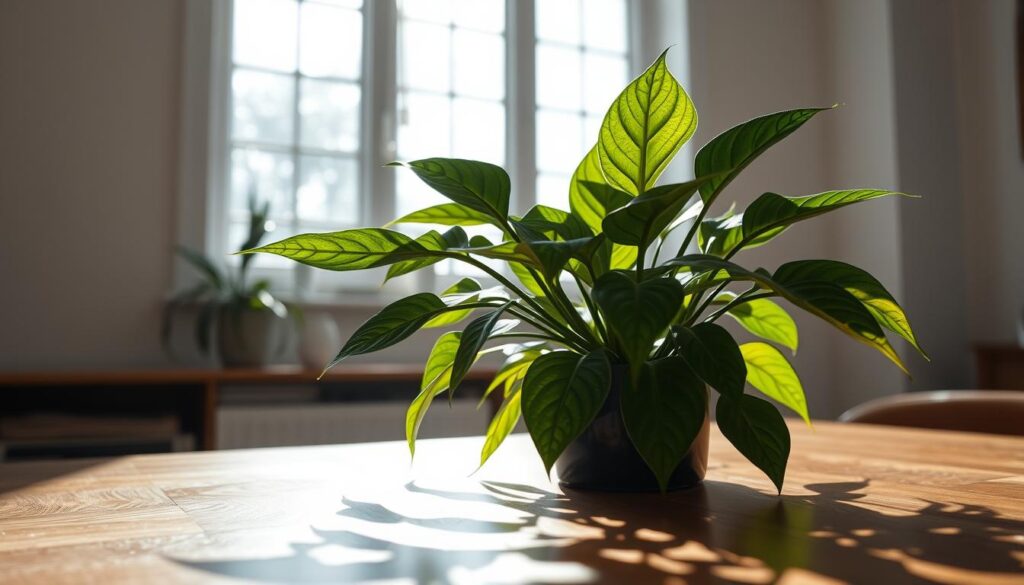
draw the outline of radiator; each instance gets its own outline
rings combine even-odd
[[[284,405],[224,406],[218,409],[217,445],[219,449],[226,449],[383,441],[404,439],[405,417],[408,405],[404,402],[352,402],[354,403]],[[483,435],[486,430],[489,410],[486,404],[478,410],[476,400],[454,400],[449,408],[447,400],[437,400],[422,422],[419,438],[429,438]]]

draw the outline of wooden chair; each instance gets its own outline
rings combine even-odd
[[[914,392],[884,397],[866,402],[847,411],[838,419],[842,422],[849,422],[900,426],[1024,436],[1024,391],[999,390],[995,391],[975,390],[953,390],[949,391]]]

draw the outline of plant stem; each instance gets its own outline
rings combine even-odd
[[[725,281],[716,288],[703,302],[696,310],[691,313],[687,323],[688,325],[692,325],[700,315],[714,299],[731,281]]]
[[[580,291],[580,294],[584,301],[594,323],[594,327],[601,342],[607,346],[609,342],[608,334],[598,310],[585,290],[582,281],[576,274],[572,275]]]
[[[720,309],[709,315],[705,322],[709,323],[713,322],[732,309],[741,304],[755,300],[775,296],[774,293],[768,292],[760,294],[752,294],[748,296],[747,295],[758,288],[753,286],[753,288],[736,297]]]

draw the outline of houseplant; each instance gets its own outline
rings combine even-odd
[[[222,364],[227,367],[256,367],[266,365],[275,354],[283,350],[288,333],[289,308],[269,291],[269,282],[265,280],[249,281],[252,256],[242,256],[237,268],[223,267],[204,255],[185,247],[178,247],[177,253],[203,277],[200,283],[176,294],[165,307],[161,336],[165,347],[169,349],[173,322],[184,307],[198,306],[195,328],[196,343],[203,354],[209,354],[212,348],[210,339],[216,339],[218,352]],[[267,233],[266,225],[269,215],[269,203],[258,204],[255,195],[249,197],[249,229],[240,249],[244,251],[260,244]]]
[[[502,392],[503,402],[487,432],[481,465],[522,417],[548,471],[557,463],[561,480],[574,487],[632,490],[679,488],[701,480],[707,453],[708,386],[718,393],[716,415],[720,431],[781,490],[790,447],[788,429],[772,404],[744,391],[745,382],[807,419],[806,402],[797,376],[777,346],[797,350],[797,332],[791,317],[771,299],[780,297],[877,350],[905,370],[883,331],[888,329],[919,348],[903,310],[877,280],[856,267],[830,260],[793,261],[773,270],[743,268],[732,260],[740,251],[765,244],[795,223],[848,205],[899,193],[883,190],[838,190],[798,198],[765,192],[742,213],[708,216],[726,186],[754,159],[826,108],[799,109],[766,115],[730,129],[701,148],[695,158],[695,181],[656,186],[657,177],[695,130],[697,118],[693,103],[668,70],[664,54],[623,90],[605,116],[597,142],[577,168],[570,185],[570,213],[538,204],[521,216],[509,215],[510,180],[502,168],[477,161],[434,158],[401,164],[451,201],[409,214],[395,222],[450,225],[443,233],[431,229],[417,239],[393,230],[372,228],[302,235],[246,251],[277,254],[319,268],[344,271],[388,266],[388,278],[422,269],[442,259],[455,259],[487,273],[498,285],[487,289],[467,278],[439,295],[424,291],[388,305],[356,331],[329,365],[396,344],[423,327],[449,327],[482,310],[463,330],[441,334],[427,361],[421,392],[408,411],[406,429],[411,450],[422,418],[435,396],[454,392],[490,340],[522,340],[499,347],[509,356],[487,392]],[[763,341],[739,344],[717,321],[726,314]],[[501,242],[468,236],[463,226],[492,225],[503,233]],[[665,243],[677,228],[686,235],[670,254]],[[511,272],[497,271],[480,258],[503,260]]]

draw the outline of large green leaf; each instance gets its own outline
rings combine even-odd
[[[579,217],[596,233],[601,233],[603,219],[612,211],[626,205],[633,197],[608,185],[601,170],[597,145],[588,153],[578,166],[570,182],[569,201],[572,214]],[[634,247],[606,241],[603,245],[605,251],[601,257],[605,261],[595,262],[595,278],[609,270],[631,268],[636,260],[639,251]]]
[[[355,331],[326,369],[333,367],[349,356],[371,353],[391,346],[409,337],[430,320],[441,313],[459,309],[448,306],[438,297],[432,293],[419,293],[391,303],[369,319]],[[496,304],[478,303],[475,306],[501,306]]]
[[[598,149],[600,166],[607,183],[626,193],[637,195],[653,187],[658,177],[681,146],[691,137],[697,126],[697,115],[695,107],[685,91],[668,70],[665,60],[667,54],[663,53],[648,69],[624,89],[607,112],[599,132]]]
[[[682,285],[673,278],[656,278],[637,284],[630,274],[614,270],[602,276],[595,284],[592,290],[592,296],[624,352],[634,378],[638,373],[640,365],[646,360],[652,349],[654,343],[666,330],[681,307],[684,295]]]
[[[726,173],[703,185],[700,189],[701,196],[706,205],[710,205],[720,192],[749,164],[770,147],[789,135],[820,111],[829,108],[812,108],[786,111],[770,114],[745,122],[722,133],[702,147],[695,157],[695,176],[704,176],[716,173]]]
[[[707,393],[704,383],[697,377],[680,357],[671,357],[642,364],[639,377],[633,386],[621,394],[622,417],[631,441],[641,456],[654,473],[660,486],[664,490],[672,474],[686,454],[703,425],[707,411]]]
[[[692,327],[676,326],[672,328],[676,343],[679,348],[679,354],[700,378],[721,393],[737,395],[742,393],[747,375],[747,369],[739,347],[731,335],[723,327],[710,323],[700,323]]]
[[[886,338],[884,333],[876,320],[860,301],[842,287],[830,281],[804,279],[802,274],[782,271],[772,277],[762,270],[750,271],[726,260],[714,256],[696,254],[681,256],[668,261],[663,265],[668,267],[675,266],[687,268],[692,271],[706,271],[712,275],[727,274],[731,280],[754,282],[763,288],[772,291],[808,312],[821,318],[854,339],[879,351],[906,373],[906,368]]]
[[[607,354],[604,350],[597,350],[582,356],[573,352],[559,351],[548,353],[537,358],[527,372],[522,389],[522,411],[531,437],[549,474],[555,461],[569,444],[583,432],[599,411],[607,397],[611,382],[611,369]]]
[[[470,323],[463,332],[462,339],[454,359],[449,389],[452,393],[456,390],[476,359],[477,355],[494,331],[503,313],[513,303],[510,301],[490,313],[479,317]],[[507,326],[502,328],[505,332],[512,327]],[[513,327],[519,321],[510,322]]]
[[[790,364],[778,349],[766,343],[760,342],[750,342],[740,346],[742,358],[746,364],[747,380],[752,386],[771,398],[788,407],[798,414],[810,425],[810,420],[805,396],[800,380]]]
[[[417,176],[434,189],[454,202],[465,206],[497,220],[499,225],[504,225],[508,216],[510,189],[510,180],[504,169],[495,165],[478,161],[447,158],[430,158],[403,164],[415,172]],[[390,163],[395,166],[403,163]]]
[[[809,280],[831,282],[843,288],[859,300],[874,317],[881,326],[896,333],[913,345],[923,356],[928,357],[918,343],[905,312],[892,296],[878,280],[864,270],[842,262],[830,260],[808,260],[786,263],[775,272],[775,279],[790,282]]]
[[[486,399],[496,388],[503,387],[505,398],[509,396],[514,385],[520,383],[534,361],[547,351],[541,347],[533,347],[513,354],[508,357],[499,369],[492,381],[485,390],[483,398]]]
[[[627,205],[611,212],[603,221],[603,231],[611,241],[623,244],[637,246],[642,250],[673,221],[701,185],[707,182],[709,178],[703,177],[685,183],[666,185],[656,187],[631,200]]]
[[[452,248],[462,248],[468,246],[468,236],[459,225],[451,228],[442,234],[432,229],[414,240],[429,251],[442,251]],[[395,263],[389,267],[385,280],[386,281],[399,276],[413,272],[432,265],[443,259],[439,254]]]
[[[410,223],[445,225],[471,226],[497,223],[491,216],[466,206],[455,203],[444,203],[412,212],[387,224],[388,226],[397,224]]]
[[[411,455],[415,454],[415,442],[421,423],[435,396],[443,392],[448,388],[451,376],[452,366],[456,353],[460,345],[462,332],[448,332],[439,337],[432,349],[425,366],[419,395],[414,399],[407,411],[406,418],[406,436]]]
[[[563,210],[543,205],[534,205],[521,219],[512,222],[515,227],[524,229],[519,235],[528,240],[544,239],[552,241],[581,239],[593,237],[595,232],[579,217]],[[526,237],[531,235],[535,237]]]
[[[735,306],[728,310],[727,314],[734,319],[745,329],[751,333],[760,337],[780,344],[789,349],[795,354],[797,350],[799,339],[797,327],[793,319],[781,306],[769,299],[761,298],[744,302]],[[727,303],[735,298],[734,293],[721,293],[716,299],[723,303]]]
[[[716,418],[720,431],[745,457],[766,474],[781,494],[790,448],[790,435],[784,420],[774,406],[765,401],[749,395],[745,394],[738,396],[720,395],[716,410]]]
[[[498,448],[514,429],[521,417],[522,409],[522,397],[521,386],[517,386],[506,398],[489,424],[486,434],[485,442],[481,452],[480,466],[484,465],[489,458]]]
[[[428,249],[405,234],[380,228],[362,228],[330,233],[298,235],[254,249],[246,250],[240,253],[273,253],[318,268],[339,271],[358,270],[383,266],[406,260],[439,257],[444,257],[445,252]]]

